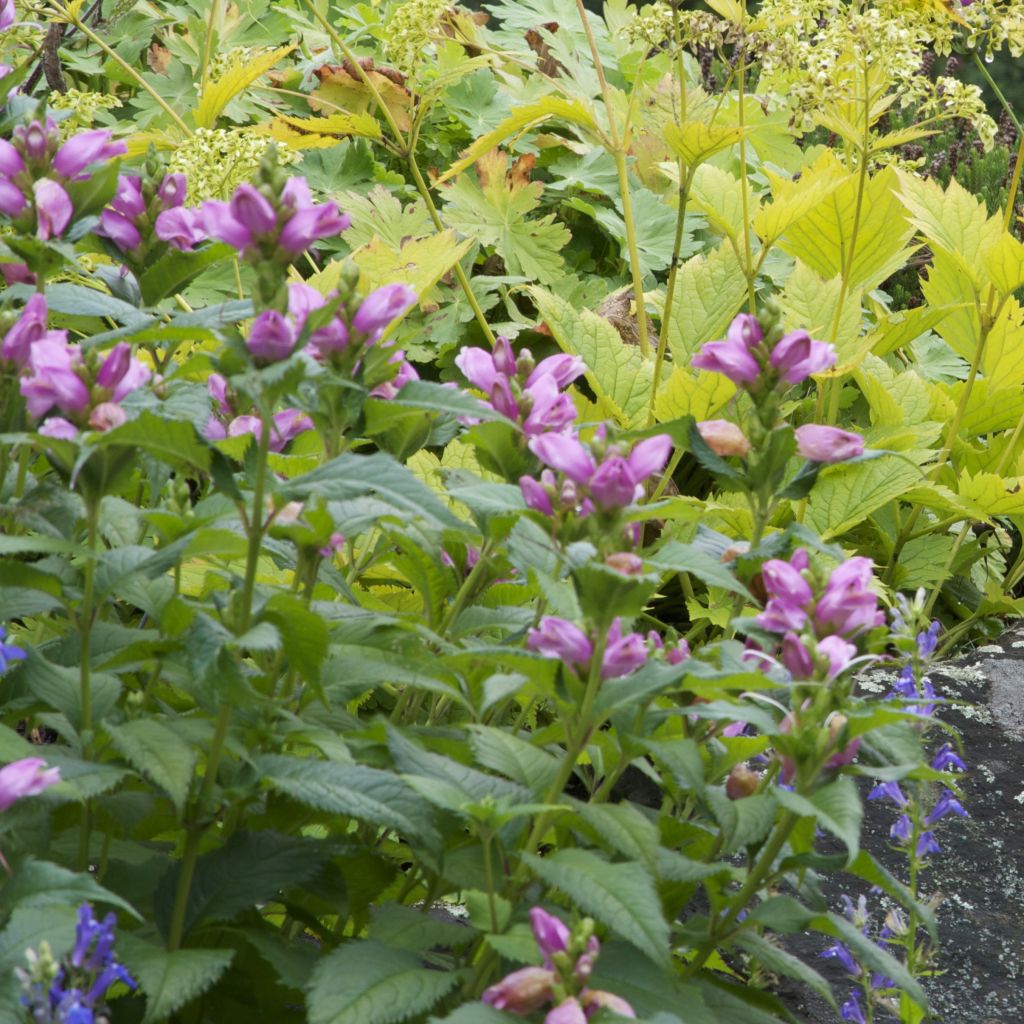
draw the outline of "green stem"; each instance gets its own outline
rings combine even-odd
[[[740,37],[740,53],[737,72],[738,96],[738,126],[740,130],[739,145],[739,152],[744,249],[745,261],[744,271],[747,282],[748,304],[748,313],[756,314],[756,296],[754,283],[756,275],[754,265],[750,235],[749,186],[745,132],[745,40],[746,0],[741,4]]]
[[[684,979],[693,976],[706,962],[716,949],[721,937],[727,934],[735,923],[741,911],[745,909],[764,883],[798,819],[798,815],[791,811],[786,811],[776,826],[772,835],[761,851],[757,860],[748,873],[746,881],[733,898],[727,913],[716,921],[713,917],[709,922],[708,936],[683,972]]]
[[[625,151],[620,147],[616,147],[613,153],[617,171],[622,203],[622,213],[625,225],[638,330],[638,339],[641,356],[646,360],[650,357],[650,348],[647,319],[645,308],[643,283],[635,222],[634,218]],[[652,383],[652,394],[657,385],[657,375]]]
[[[1011,105],[1007,100],[999,86],[993,78],[984,62],[975,49],[973,56],[973,60],[1009,117],[1019,136],[1022,132],[1022,126]]]
[[[260,409],[261,433],[258,444],[256,474],[253,493],[252,512],[249,523],[249,532],[246,571],[243,586],[238,626],[238,635],[242,634],[249,628],[258,562],[263,538],[264,502],[268,456],[273,423],[268,414]]]
[[[87,521],[87,553],[83,573],[83,596],[78,615],[78,628],[80,636],[79,673],[81,715],[80,726],[83,760],[91,759],[93,752],[93,726],[91,696],[91,640],[95,609],[95,590],[96,544],[98,536],[99,501],[88,500],[86,509]],[[83,805],[79,838],[79,868],[84,871],[88,866],[88,859],[92,819],[91,806],[88,801]]]

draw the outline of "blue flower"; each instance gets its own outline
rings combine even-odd
[[[890,829],[890,837],[898,842],[909,842],[913,833],[913,825],[909,816],[905,814],[901,814],[897,819]]]
[[[916,853],[917,857],[921,858],[933,853],[941,853],[941,848],[931,831],[925,831],[919,836],[916,849]]]
[[[823,958],[833,958],[837,959],[847,972],[855,976],[859,976],[862,970],[853,957],[852,953],[846,945],[838,941],[818,955]]]
[[[922,658],[927,658],[934,652],[937,644],[937,639],[940,628],[940,624],[938,620],[933,620],[928,629],[918,634],[917,639],[917,644],[919,653]]]
[[[951,744],[946,742],[937,752],[932,762],[932,768],[938,771],[943,771],[954,768],[960,771],[966,771],[967,767],[964,761],[954,752]]]
[[[866,1024],[866,1020],[859,1003],[858,993],[854,990],[848,1000],[843,1003],[840,1009],[840,1017],[845,1021],[850,1021],[856,1024]]]
[[[891,782],[878,783],[870,792],[868,796],[868,800],[891,799],[898,807],[906,807],[909,802],[899,786],[898,782],[890,781]]]
[[[969,817],[968,813],[950,790],[945,789],[933,808],[924,820],[925,825],[931,825],[950,813],[963,817]]]
[[[16,645],[4,643],[6,636],[6,628],[0,625],[0,674],[5,673],[10,666],[10,662],[24,660],[26,657],[26,652]]]

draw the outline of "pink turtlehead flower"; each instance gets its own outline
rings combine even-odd
[[[873,581],[872,564],[869,558],[854,557],[841,564],[832,574],[816,604],[813,614],[815,625],[820,636],[834,633],[849,636],[884,623],[884,614],[878,610],[877,597],[871,587]]]
[[[621,619],[615,618],[609,630],[602,665],[601,678],[606,679],[618,678],[628,675],[644,664],[647,658],[647,649],[642,635],[637,633],[623,635]]]
[[[255,360],[270,363],[280,361],[288,357],[294,348],[297,338],[293,324],[284,316],[275,310],[265,310],[257,317],[252,326],[246,344],[249,351]]]
[[[121,406],[113,402],[104,402],[96,406],[91,412],[89,418],[89,426],[94,430],[102,432],[119,427],[127,421],[127,415]]]
[[[643,494],[642,484],[645,480],[664,466],[672,447],[671,438],[667,435],[658,435],[638,442],[626,458],[616,455],[605,458],[589,480],[590,495],[596,503],[607,508],[624,507],[639,499]]]
[[[183,205],[187,197],[187,179],[184,173],[167,173],[162,181],[157,193],[160,201],[166,209],[178,208]]]
[[[38,433],[43,436],[63,440],[73,440],[78,436],[79,430],[73,423],[62,417],[50,416],[39,426]]]
[[[570,937],[569,928],[558,918],[539,907],[533,907],[529,912],[531,928],[539,950],[544,956],[546,965],[550,967],[550,958],[553,953],[566,951]]]
[[[744,457],[750,452],[751,446],[749,441],[739,426],[729,421],[720,419],[697,422],[696,427],[702,439],[714,453],[720,456],[737,456]]]
[[[544,1024],[586,1024],[587,1017],[579,1001],[575,998],[567,998],[546,1014]]]
[[[585,990],[581,993],[580,1000],[587,1016],[602,1008],[607,1009],[618,1016],[635,1019],[636,1014],[631,1005],[624,999],[613,993],[602,990]]]
[[[795,429],[798,452],[800,456],[811,461],[826,463],[834,463],[858,457],[864,453],[864,440],[859,434],[824,425],[808,424]]]
[[[499,982],[486,989],[481,997],[483,1002],[497,1009],[521,1015],[529,1014],[541,1008],[552,998],[554,984],[556,977],[552,970],[539,967],[525,967],[508,975]]]
[[[551,517],[554,513],[551,495],[549,489],[553,491],[555,487],[555,479],[550,470],[543,470],[540,482],[524,474],[518,481],[525,502],[528,508]]]
[[[786,382],[792,384],[800,383],[810,375],[824,371],[835,364],[837,356],[834,346],[812,339],[806,330],[797,330],[783,336],[773,348],[770,359],[771,364]]]
[[[418,372],[412,364],[406,360],[404,351],[398,350],[388,360],[389,364],[399,363],[398,373],[392,379],[374,387],[370,392],[370,396],[388,399],[393,399],[399,394],[406,384],[420,379]]]
[[[101,365],[96,378],[97,385],[111,391],[111,396],[114,402],[120,402],[129,394],[148,381],[152,372],[140,361],[131,356],[131,347],[127,342],[120,342],[113,348]]]
[[[38,419],[55,406],[70,416],[78,416],[88,408],[90,400],[89,390],[76,371],[80,361],[78,349],[68,345],[64,339],[66,332],[48,332],[47,336],[32,344],[28,363],[31,374],[20,379],[19,386],[30,416]]]
[[[587,635],[573,623],[555,616],[543,616],[540,621],[538,627],[529,631],[527,639],[527,647],[546,656],[581,666],[588,664],[593,654],[593,647]]]
[[[395,319],[407,311],[417,300],[417,293],[405,284],[393,283],[374,290],[362,301],[351,322],[353,328],[371,337],[386,327]]]
[[[69,224],[73,215],[73,207],[69,196],[62,186],[47,177],[34,182],[33,189],[37,219],[37,234],[40,239],[47,240],[61,236]]]
[[[16,13],[14,0],[0,0],[0,31],[5,31],[14,25],[16,18]]]
[[[182,251],[190,251],[195,246],[209,237],[202,210],[183,207],[176,207],[161,212],[157,217],[155,223],[155,233],[159,239]]]
[[[31,757],[11,763],[0,769],[0,812],[7,810],[12,804],[23,797],[36,795],[61,781],[59,768],[47,768],[44,759]]]
[[[46,336],[48,311],[44,295],[37,292],[28,299],[19,318],[4,337],[0,353],[4,359],[10,360],[19,366],[24,366],[28,361],[32,344]]]
[[[729,340],[707,342],[690,362],[693,367],[719,373],[727,377],[739,386],[757,380],[762,370],[757,360],[744,342],[730,338]]]
[[[96,129],[73,136],[66,141],[57,152],[53,161],[53,169],[65,179],[76,179],[85,168],[94,163],[110,160],[127,152],[126,143],[119,141],[113,141],[111,132],[104,129]]]
[[[562,473],[578,484],[587,484],[595,472],[596,466],[592,457],[586,447],[574,435],[548,433],[531,438],[528,444],[531,451],[552,469]]]

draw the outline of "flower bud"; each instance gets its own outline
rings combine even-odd
[[[761,774],[751,770],[746,764],[741,763],[733,766],[727,778],[725,785],[726,794],[730,800],[736,801],[751,796],[756,792],[761,780]]]
[[[607,556],[604,561],[607,566],[625,575],[634,576],[642,574],[643,570],[643,560],[632,552],[617,552]]]
[[[751,449],[750,443],[739,426],[726,420],[711,420],[697,423],[697,428],[702,439],[714,453],[720,456],[736,456],[745,457]]]

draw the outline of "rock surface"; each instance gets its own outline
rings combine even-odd
[[[937,1019],[947,1024],[1019,1024],[1024,1014],[1024,626],[1008,631],[998,643],[987,645],[929,672],[938,696],[958,703],[941,711],[940,717],[961,729],[969,772],[963,784],[969,819],[951,818],[940,823],[935,833],[943,848],[921,880],[921,895],[941,897],[937,913],[940,940],[939,977],[924,980]],[[901,858],[890,849],[888,831],[895,817],[891,807],[868,803],[863,844],[902,879]],[[782,993],[798,1019],[809,1024],[828,1024],[840,1018],[820,997],[785,985]],[[847,976],[829,960],[817,960],[815,966],[833,982],[838,999],[845,999],[851,987]],[[865,688],[887,689],[891,676],[878,672],[866,678]],[[815,948],[800,942],[799,953],[809,960]]]

